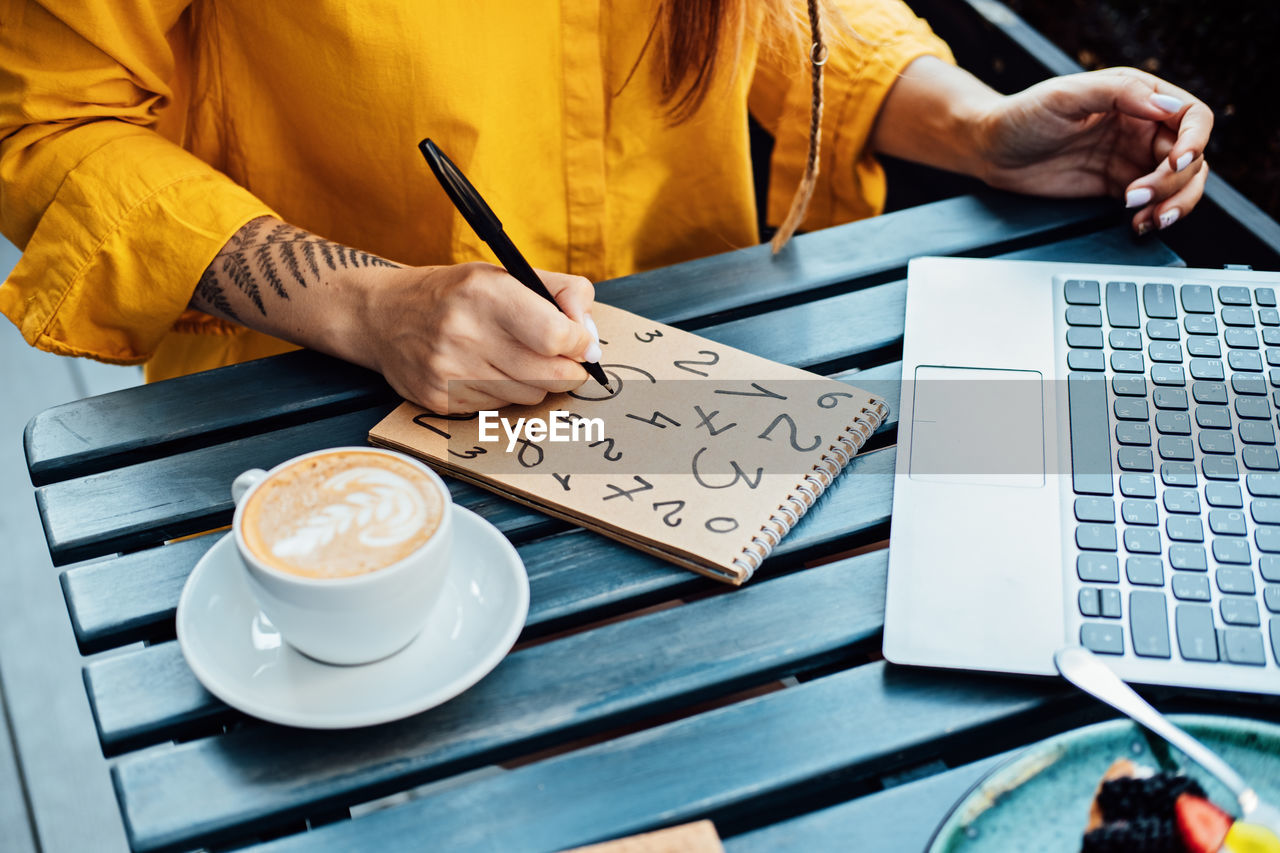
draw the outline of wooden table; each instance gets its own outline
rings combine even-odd
[[[400,722],[353,732],[311,732],[267,725],[233,712],[201,689],[174,641],[174,609],[185,578],[221,532],[163,544],[229,523],[234,474],[314,449],[357,443],[397,402],[379,376],[305,351],[85,400],[46,411],[32,421],[24,437],[35,493],[67,605],[31,617],[70,622],[83,665],[58,677],[84,680],[100,750],[78,748],[68,779],[96,821],[95,848],[149,850],[250,845],[256,850],[554,850],[704,817],[713,819],[731,851],[782,849],[919,850],[954,799],[1007,751],[1106,714],[1056,682],[912,670],[887,665],[878,657],[894,467],[895,415],[746,588],[733,590],[463,484],[451,482],[457,502],[482,514],[514,542],[529,571],[532,598],[527,626],[514,652],[477,686],[444,706]],[[925,253],[1162,265],[1180,262],[1159,240],[1134,241],[1111,201],[1051,202],[991,194],[958,197],[801,237],[778,259],[762,246],[599,284],[599,299],[758,354],[873,388],[896,407],[907,259]],[[1275,703],[1157,691],[1162,707],[1278,717]],[[44,751],[72,751],[29,720],[13,727],[24,763],[38,768]],[[45,849],[59,849],[58,819],[35,786],[27,794]]]

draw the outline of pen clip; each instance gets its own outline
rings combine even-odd
[[[471,227],[487,242],[489,237],[503,231],[502,224],[471,183],[435,143],[429,137],[419,143],[420,150],[445,191]]]

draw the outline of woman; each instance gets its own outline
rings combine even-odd
[[[898,0],[841,0],[822,4],[824,44],[814,43],[804,5],[724,0],[409,3],[351,0],[290,4],[221,0],[123,0],[110,4],[10,2],[0,26],[0,226],[26,253],[0,292],[0,309],[41,349],[123,363],[145,362],[150,381],[306,345],[376,369],[404,396],[436,410],[462,411],[536,401],[585,379],[577,362],[597,356],[588,318],[596,280],[748,245],[757,239],[746,120],[749,113],[775,136],[768,215],[773,224],[807,209],[802,226],[815,229],[880,212],[885,189],[877,151],[977,176],[996,187],[1048,195],[1124,194],[1138,232],[1167,226],[1191,211],[1203,191],[1211,112],[1187,93],[1140,71],[1117,69],[1049,80],[1017,95],[1001,96],[950,63],[949,50]],[[414,147],[423,136],[432,136],[481,190],[531,262],[542,268],[567,317],[482,260],[490,256],[436,186]],[[811,146],[812,74],[821,71],[824,108]],[[814,175],[809,151],[821,148],[821,168]]]

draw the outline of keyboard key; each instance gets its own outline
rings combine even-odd
[[[1179,437],[1165,436],[1158,439],[1158,450],[1162,460],[1187,461],[1194,459],[1194,449],[1191,439],[1186,437]],[[1229,439],[1230,434],[1225,433]]]
[[[1208,285],[1193,285],[1183,284],[1180,289],[1180,293],[1183,309],[1188,312],[1197,313],[1213,313],[1214,309],[1213,291]]]
[[[1156,413],[1155,423],[1157,431],[1167,435],[1191,435],[1190,418],[1185,412],[1161,411]]]
[[[1146,329],[1148,337],[1153,340],[1167,340],[1176,341],[1180,339],[1180,329],[1177,323],[1170,319],[1154,319],[1147,322]]]
[[[1186,343],[1187,352],[1192,356],[1213,358],[1217,358],[1221,357],[1221,348],[1217,337],[1191,337]]]
[[[1246,327],[1252,327],[1256,324],[1254,314],[1251,308],[1231,306],[1232,307],[1225,307],[1221,309],[1221,316],[1223,324],[1227,326]]]
[[[1068,369],[1075,371],[1105,371],[1105,360],[1104,353],[1100,350],[1082,350],[1070,350],[1067,359]]]
[[[1266,383],[1261,376],[1239,373],[1232,376],[1232,389],[1236,394],[1256,396],[1266,396],[1269,390]]]
[[[1166,601],[1163,592],[1149,591],[1135,591],[1130,593],[1129,602],[1131,640],[1136,654],[1145,657],[1169,658],[1171,656]]]
[[[1231,596],[1220,600],[1220,614],[1223,622],[1230,625],[1257,626],[1261,624],[1259,611],[1256,601],[1250,598]],[[1131,598],[1130,609],[1132,614],[1133,603]]]
[[[1241,421],[1238,427],[1238,433],[1242,442],[1249,444],[1272,445],[1276,444],[1274,432],[1270,423],[1255,421]]]
[[[1149,372],[1151,380],[1155,385],[1181,387],[1185,385],[1185,375],[1183,369],[1180,365],[1162,364],[1153,364]]]
[[[1117,452],[1117,465],[1123,471],[1134,471],[1149,472],[1154,470],[1154,462],[1151,450],[1147,448],[1126,446],[1120,448]]]
[[[1280,329],[1274,328],[1267,328],[1262,330],[1262,340],[1265,345],[1270,346],[1280,346]]]
[[[1080,497],[1075,499],[1074,504],[1075,517],[1082,522],[1114,523],[1116,519],[1114,501],[1109,498],[1087,497]]]
[[[1259,346],[1257,334],[1252,328],[1228,327],[1224,334],[1225,342],[1229,348],[1257,350]]]
[[[1133,329],[1115,329],[1108,334],[1108,341],[1112,349],[1121,350],[1142,350],[1142,336],[1139,330]]]
[[[1216,482],[1205,484],[1205,496],[1208,503],[1212,506],[1226,508],[1243,508],[1241,489],[1237,484]]]
[[[1199,514],[1201,510],[1198,492],[1194,489],[1182,488],[1167,488],[1163,494],[1163,501],[1166,512],[1186,514]]]
[[[1216,582],[1219,590],[1225,594],[1255,595],[1255,586],[1252,572],[1249,568],[1232,566],[1218,569],[1215,575]],[[1215,540],[1215,545],[1219,542],[1227,542],[1233,544],[1247,544],[1241,540],[1234,539],[1230,540]],[[1247,567],[1248,560],[1243,561]]]
[[[1258,322],[1264,325],[1271,326],[1280,325],[1280,312],[1273,308],[1259,308],[1258,313]]]
[[[1225,405],[1228,399],[1226,385],[1221,382],[1196,381],[1191,384],[1192,395],[1197,403],[1209,405]]]
[[[1260,551],[1268,553],[1280,553],[1280,528],[1272,526],[1261,526],[1255,529],[1254,537],[1256,545]]]
[[[1206,479],[1235,481],[1239,479],[1239,474],[1235,458],[1226,456],[1206,456],[1201,461],[1201,469]]]
[[[1100,605],[1103,618],[1119,619],[1122,615],[1121,608],[1121,595],[1119,590],[1115,588],[1105,588],[1100,590]]]
[[[1127,497],[1155,499],[1156,494],[1154,475],[1149,474],[1129,473],[1120,475],[1119,482],[1121,494]]]
[[[1273,368],[1268,371],[1268,377],[1270,384],[1274,387],[1280,387],[1280,370]],[[1276,351],[1275,349],[1270,351]]]
[[[1123,629],[1118,625],[1113,624],[1088,622],[1081,625],[1080,639],[1081,645],[1093,652],[1099,654],[1120,655],[1124,654]]]
[[[1235,442],[1232,433],[1225,431],[1207,430],[1198,433],[1198,443],[1202,452],[1212,454],[1235,454]]]
[[[1174,574],[1172,580],[1172,590],[1175,598],[1185,601],[1210,601],[1211,596],[1209,584],[1207,578],[1202,575],[1178,572]]]
[[[1066,322],[1072,326],[1083,326],[1100,327],[1102,323],[1101,311],[1098,307],[1080,306],[1069,306],[1065,311]]]
[[[1201,428],[1214,429],[1231,429],[1230,411],[1225,406],[1215,406],[1203,405],[1196,408],[1196,422]]]
[[[1117,328],[1138,328],[1140,324],[1138,309],[1136,284],[1131,282],[1108,282],[1105,291],[1107,314],[1110,325]]]
[[[1234,538],[1216,538],[1212,544],[1212,552],[1217,563],[1242,565],[1247,566],[1251,561],[1251,556],[1248,541],[1244,539]],[[1242,571],[1250,580],[1252,586],[1251,575],[1248,569],[1237,570],[1231,568],[1231,572]]]
[[[1208,605],[1180,604],[1175,607],[1175,627],[1179,651],[1183,659],[1198,661],[1218,661],[1216,634],[1213,623],[1213,609]]]
[[[1255,288],[1254,293],[1256,304],[1260,306],[1275,307],[1277,304],[1275,293],[1272,288]]]
[[[1245,536],[1247,531],[1244,512],[1240,510],[1216,509],[1209,512],[1209,521],[1210,529],[1214,534],[1223,535]]]
[[[1130,584],[1149,586],[1163,586],[1164,582],[1162,561],[1159,557],[1139,556],[1128,557],[1125,564],[1126,576]]]
[[[1246,475],[1246,486],[1250,494],[1255,497],[1280,497],[1280,474],[1264,474],[1258,473]]]
[[[1100,377],[1071,373],[1068,377],[1068,388],[1073,488],[1079,494],[1113,495],[1113,487],[1107,411],[1106,382]]]
[[[1143,286],[1143,307],[1148,317],[1157,318],[1176,318],[1177,314],[1176,302],[1173,285],[1165,283],[1148,283]]]
[[[1161,466],[1161,480],[1167,486],[1181,486],[1194,487],[1197,483],[1196,471],[1193,463],[1183,462],[1164,462]]]
[[[1280,613],[1280,585],[1274,585],[1264,588],[1264,604],[1267,610],[1272,613]]]
[[[1254,499],[1250,505],[1250,513],[1256,523],[1266,525],[1280,525],[1280,501],[1269,499]]]
[[[1254,397],[1237,397],[1235,401],[1235,412],[1241,418],[1252,419],[1269,420],[1271,416],[1271,410],[1267,400]]]
[[[1174,544],[1169,547],[1169,562],[1173,568],[1186,571],[1207,571],[1207,561],[1204,547],[1197,545]]]
[[[1193,379],[1202,380],[1212,380],[1221,381],[1226,377],[1221,360],[1216,359],[1194,358],[1189,361],[1189,369]]]
[[[1262,556],[1259,561],[1259,570],[1264,580],[1270,583],[1280,583],[1280,558],[1268,556]]]
[[[1280,348],[1270,347],[1265,352],[1267,364],[1271,366],[1280,366]]]
[[[1270,643],[1273,656],[1277,663],[1280,663],[1280,617],[1272,617],[1269,621],[1269,627]]]
[[[1248,288],[1235,286],[1223,286],[1218,288],[1218,296],[1219,300],[1222,305],[1243,305],[1247,306],[1251,304],[1250,292]]]
[[[1265,659],[1262,635],[1257,631],[1240,628],[1229,628],[1225,630],[1224,645],[1226,658],[1230,663],[1259,666],[1265,666]]]
[[[1082,616],[1090,617],[1098,617],[1100,614],[1100,606],[1098,592],[1097,588],[1089,587],[1084,587],[1078,591],[1078,605]]]
[[[1101,329],[1085,327],[1072,327],[1067,330],[1067,343],[1069,347],[1080,348],[1092,348],[1099,349],[1103,347],[1104,340]]]
[[[1129,528],[1124,531],[1123,537],[1126,550],[1130,553],[1137,554],[1161,554],[1161,540],[1159,530],[1147,528]]]
[[[1242,452],[1241,459],[1247,469],[1251,470],[1270,471],[1280,471],[1280,460],[1274,447],[1262,446],[1246,446]]]
[[[1100,293],[1098,281],[1080,280],[1068,280],[1064,285],[1064,296],[1067,303],[1079,305],[1100,305]]]
[[[1081,581],[1093,583],[1118,583],[1119,579],[1118,559],[1115,555],[1109,554],[1086,553],[1077,556],[1077,573]]]
[[[1116,372],[1135,373],[1142,373],[1145,369],[1145,362],[1141,352],[1113,352],[1110,361],[1112,370]]]
[[[1117,442],[1121,444],[1130,445],[1150,446],[1151,442],[1150,428],[1146,423],[1132,422],[1121,422],[1116,425],[1115,434]]]
[[[1182,350],[1179,344],[1172,342],[1152,342],[1148,347],[1148,355],[1153,362],[1177,363],[1183,360]]]
[[[1152,526],[1158,525],[1157,504],[1153,501],[1131,499],[1122,501],[1121,510],[1121,515],[1126,524]]]
[[[1213,316],[1207,315],[1189,315],[1184,318],[1184,328],[1189,335],[1216,335],[1218,332],[1218,325],[1216,320]]]
[[[1166,520],[1166,534],[1171,540],[1187,542],[1204,542],[1203,527],[1201,521],[1197,516],[1172,516]]]
[[[1263,368],[1261,355],[1257,351],[1249,350],[1231,350],[1228,354],[1228,365],[1234,371],[1261,372]],[[1262,381],[1261,377],[1256,377],[1258,381]]]
[[[1158,387],[1153,391],[1152,401],[1158,409],[1169,410],[1178,410],[1185,411],[1188,407],[1187,395],[1185,390],[1176,388]]]
[[[1114,401],[1113,410],[1117,419],[1124,420],[1135,420],[1146,421],[1149,417],[1147,402],[1143,399],[1121,398]]]
[[[1117,551],[1116,531],[1114,526],[1094,523],[1082,523],[1077,526],[1076,533],[1076,546],[1082,550],[1109,551]]]
[[[1146,396],[1146,381],[1144,377],[1139,375],[1117,375],[1112,378],[1112,391],[1118,396]]]

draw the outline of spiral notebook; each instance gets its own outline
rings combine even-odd
[[[445,418],[405,402],[370,431],[370,442],[418,456],[439,470],[693,570],[736,585],[746,582],[861,448],[887,415],[887,404],[862,389],[774,362],[597,302],[592,314],[599,328],[610,393],[592,381],[572,393],[548,396],[539,406],[511,406],[494,413]]]

